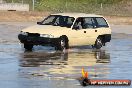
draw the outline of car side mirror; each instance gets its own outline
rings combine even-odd
[[[43,23],[41,22],[37,22],[37,24],[41,25]]]

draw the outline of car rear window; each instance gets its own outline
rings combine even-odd
[[[95,18],[97,23],[97,27],[109,27],[106,21],[103,17],[97,17],[99,18]]]

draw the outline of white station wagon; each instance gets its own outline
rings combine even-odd
[[[104,17],[99,15],[92,14],[78,13],[59,13],[57,14],[52,14],[40,22],[37,22],[37,25],[26,28],[22,30],[18,37],[21,43],[24,43],[24,48],[27,50],[32,50],[33,46],[36,45],[49,45],[55,47],[56,50],[61,50],[70,48],[68,47],[70,46],[77,46],[90,45],[95,48],[98,49],[100,49],[103,45],[104,47],[106,42],[110,42],[111,38],[111,31],[110,27],[108,23]]]

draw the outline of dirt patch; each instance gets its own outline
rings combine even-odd
[[[34,21],[37,21],[48,15],[49,15],[50,12],[26,12],[12,11],[0,11],[0,21],[3,22],[27,22],[32,21],[30,22]]]
[[[52,13],[50,12],[25,12],[11,11],[0,11],[0,22],[34,22],[42,20],[44,17]],[[106,18],[110,23],[111,24],[132,24],[132,17],[120,16],[105,16]]]
[[[132,24],[132,17],[120,16],[105,16],[109,23],[114,24],[122,25],[123,23],[123,25],[126,24]]]

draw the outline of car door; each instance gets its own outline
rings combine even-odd
[[[73,30],[69,30],[67,35],[68,35],[69,40],[69,44],[72,45],[77,45],[78,47],[78,45],[82,46],[83,45],[87,45],[87,43],[85,39],[86,39],[86,36],[85,31],[82,27],[82,18],[77,18],[74,23],[72,29]]]
[[[96,44],[95,43],[95,42],[98,36],[98,30],[96,28],[96,23],[93,17],[85,17],[83,21],[84,21],[83,24],[83,32],[85,36],[85,44],[90,45]]]

